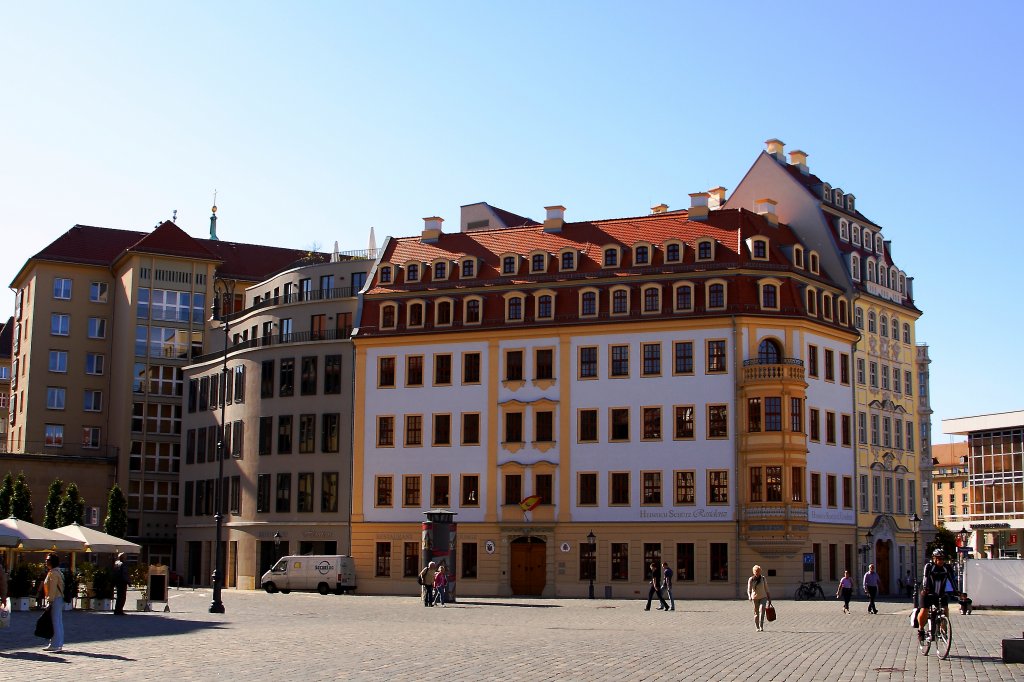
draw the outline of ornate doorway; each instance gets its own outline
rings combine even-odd
[[[875,567],[880,579],[879,594],[887,596],[892,592],[890,588],[891,580],[891,558],[890,554],[891,542],[886,540],[880,540],[876,542],[875,555]]]
[[[521,537],[512,541],[510,556],[510,585],[513,595],[530,596],[541,596],[546,583],[546,544],[543,539],[535,537]]]

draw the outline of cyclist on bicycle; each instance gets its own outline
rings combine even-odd
[[[956,597],[956,589],[957,579],[952,566],[946,564],[944,551],[940,549],[935,549],[932,554],[932,561],[924,566],[921,608],[918,614],[919,629],[918,634],[919,640],[923,641],[925,637],[925,629],[929,615],[929,610],[931,606],[939,607],[946,612],[950,596]]]

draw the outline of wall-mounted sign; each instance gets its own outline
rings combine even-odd
[[[563,542],[560,547],[561,551],[565,553],[567,553],[571,551],[571,545],[567,542]]]
[[[493,554],[495,550],[495,543],[491,540],[487,540],[485,543],[485,551],[489,554]]]

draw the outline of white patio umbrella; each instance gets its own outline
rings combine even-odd
[[[81,551],[85,549],[85,543],[69,536],[16,518],[12,517],[0,521],[0,536],[11,536],[17,539],[17,543],[10,546],[23,550],[34,551],[53,551],[57,550],[72,551]]]
[[[54,530],[84,544],[86,551],[94,553],[139,553],[141,549],[140,545],[124,539],[74,523]]]

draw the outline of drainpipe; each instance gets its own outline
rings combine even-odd
[[[736,547],[735,557],[733,563],[737,580],[734,584],[735,598],[745,597],[745,593],[741,595],[740,590],[743,575],[740,571],[740,536],[739,497],[738,484],[740,468],[739,434],[740,420],[740,377],[741,364],[739,358],[738,330],[735,314],[731,318],[732,330],[732,347],[734,387],[734,399],[733,420],[734,424],[733,435],[733,480],[737,482],[737,492],[733,497],[735,543]]]

